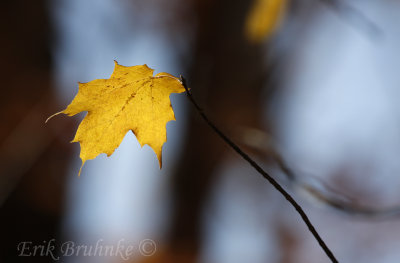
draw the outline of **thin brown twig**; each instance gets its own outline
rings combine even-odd
[[[299,214],[304,222],[307,226],[309,230],[315,238],[320,246],[329,258],[333,263],[337,263],[338,261],[318,233],[306,214],[302,208],[286,190],[271,176],[265,171],[250,157],[244,152],[230,139],[211,122],[204,112],[199,106],[192,96],[191,92],[188,88],[185,79],[180,75],[180,80],[186,91],[187,96],[196,109],[203,119],[212,129],[216,133],[235,151],[253,167],[259,173],[273,185],[277,191],[281,193],[286,199],[295,209]]]

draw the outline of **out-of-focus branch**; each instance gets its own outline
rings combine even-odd
[[[352,25],[358,29],[369,37],[373,39],[377,39],[383,36],[383,32],[381,28],[372,21],[363,13],[359,10],[353,6],[341,0],[319,0],[323,3],[332,9],[340,16]]]
[[[271,137],[263,131],[251,128],[242,128],[240,134],[241,142],[247,146],[252,148],[264,158],[266,157],[271,158],[288,179],[292,187],[303,191],[316,200],[343,213],[354,216],[359,216],[378,219],[400,215],[400,206],[395,206],[387,208],[378,208],[356,204],[349,198],[338,193],[331,187],[315,177],[313,179],[316,184],[309,183],[310,180],[299,175],[299,173],[290,168],[290,167],[276,148],[272,143]]]

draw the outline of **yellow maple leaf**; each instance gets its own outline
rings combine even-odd
[[[114,71],[109,79],[98,79],[85,83],[79,83],[79,90],[77,95],[66,109],[51,116],[47,120],[61,113],[72,116],[84,111],[88,112],[80,124],[72,142],[79,142],[81,147],[80,157],[83,161],[79,174],[85,162],[96,157],[102,153],[106,153],[109,157],[121,143],[127,132],[132,130],[142,147],[147,144],[152,148],[158,157],[160,168],[162,167],[162,147],[166,140],[166,123],[176,119],[168,96],[172,93],[181,93],[185,91],[184,87],[179,79],[167,73],[159,73],[153,77],[153,70],[146,65],[128,67],[120,65],[115,61]]]
[[[285,8],[286,4],[286,0],[254,0],[253,4],[248,13],[245,25],[245,31],[247,38],[250,42],[257,43],[261,42],[263,38],[272,34],[277,28],[279,24],[284,13]]]

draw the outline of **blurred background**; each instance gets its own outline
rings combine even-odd
[[[215,123],[279,181],[305,209],[316,228],[340,262],[400,262],[400,221],[398,215],[400,200],[400,73],[400,2],[396,0],[304,0],[300,1],[268,0],[235,1],[223,0],[61,0],[43,1],[14,0],[2,2],[0,21],[1,72],[2,78],[0,145],[1,262],[230,262],[330,262],[295,211],[275,189],[227,146],[204,122],[182,94],[170,95],[177,121],[167,124],[168,141],[163,148],[163,169],[159,170],[156,156],[149,146],[141,148],[131,131],[111,157],[100,156],[86,163],[79,178],[79,144],[69,144],[84,114],[72,118],[59,116],[44,124],[47,117],[65,108],[77,93],[78,83],[111,76],[115,60],[126,66],[146,64],[157,72],[168,72],[177,76],[184,75],[197,101]],[[76,250],[74,255],[63,256],[62,247],[66,243],[87,246],[124,244],[135,246],[128,259],[114,254],[89,256]],[[28,256],[23,257],[21,242],[31,249]],[[43,254],[33,252],[33,245],[44,247]]]

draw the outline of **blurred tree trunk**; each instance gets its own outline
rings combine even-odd
[[[29,241],[39,245],[58,237],[60,221],[62,217],[64,200],[65,174],[72,148],[64,138],[57,140],[63,132],[68,133],[72,131],[53,122],[45,126],[44,122],[47,116],[59,109],[52,92],[51,83],[51,72],[52,66],[50,52],[51,31],[46,1],[15,0],[17,1],[3,1],[0,19],[0,30],[2,37],[0,48],[2,60],[1,68],[2,80],[2,93],[0,107],[0,111],[2,123],[0,130],[0,175],[1,213],[1,262],[20,262],[24,257],[17,257],[18,253],[17,247],[20,241]],[[28,262],[52,262],[51,257],[30,257]]]
[[[244,37],[243,29],[244,23],[251,1],[207,0],[196,0],[194,4],[197,28],[193,59],[189,68],[188,85],[192,90],[200,105],[204,107],[207,113],[223,131],[232,136],[235,128],[240,126],[261,128],[263,103],[261,96],[265,75],[262,46],[249,44]],[[190,108],[189,125],[182,158],[177,171],[174,175],[172,184],[173,190],[175,211],[170,234],[170,240],[171,250],[179,254],[185,253],[189,256],[180,262],[195,261],[201,247],[202,211],[218,168],[230,150],[218,136],[199,118],[198,113]]]

